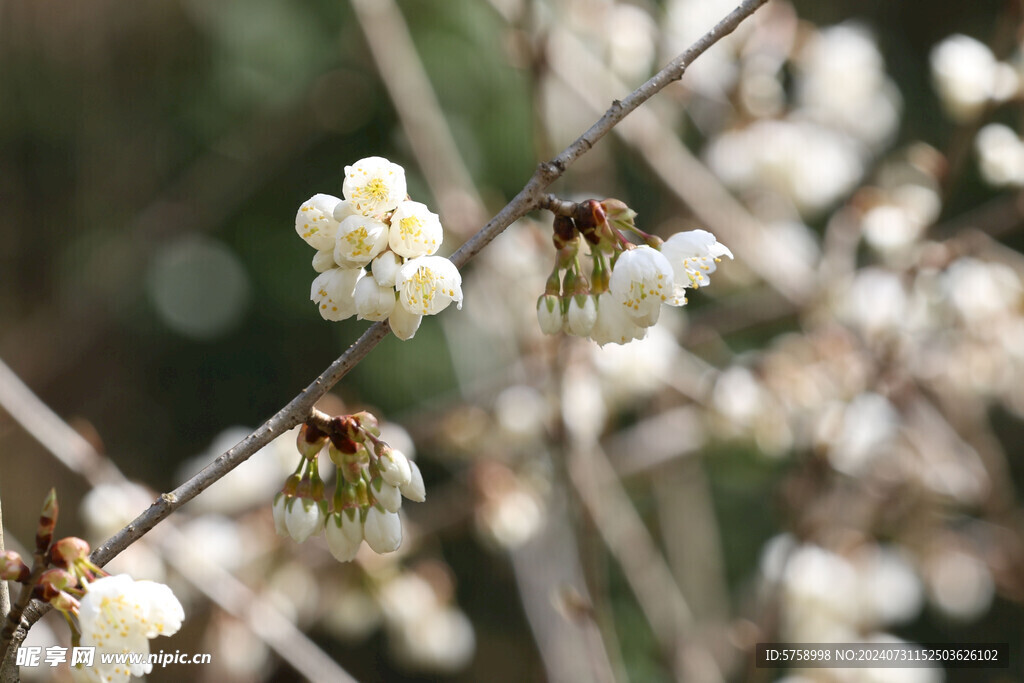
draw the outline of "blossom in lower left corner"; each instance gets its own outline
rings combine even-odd
[[[81,636],[79,645],[95,647],[97,651],[93,666],[71,669],[77,681],[112,683],[125,683],[133,676],[143,676],[152,670],[152,663],[120,663],[103,661],[103,655],[135,653],[148,660],[149,640],[159,635],[171,636],[178,631],[184,618],[184,612],[181,604],[166,585],[150,581],[136,581],[126,574],[103,577],[85,585],[85,594],[78,607],[78,624]]]

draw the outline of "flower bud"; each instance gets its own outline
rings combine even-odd
[[[321,250],[316,252],[312,260],[312,266],[316,273],[322,273],[338,266],[337,262],[334,259],[333,247],[329,250]]]
[[[301,455],[308,460],[312,460],[316,458],[327,441],[327,435],[315,426],[308,424],[302,424],[299,429],[296,440],[297,448]]]
[[[55,542],[52,547],[50,552],[51,562],[58,567],[67,567],[80,560],[87,558],[91,551],[89,544],[82,539],[75,537],[66,537]]]
[[[567,216],[556,215],[554,219],[553,228],[553,242],[556,250],[560,250],[571,244],[579,242],[579,234],[572,218]]]
[[[593,328],[597,318],[597,309],[594,297],[587,295],[576,295],[570,298],[568,306],[566,327],[569,334],[582,337],[586,337]]]
[[[358,282],[354,291],[354,298],[357,318],[373,321],[381,321],[388,318],[395,306],[396,302],[395,290],[393,286],[380,286],[373,277],[364,277]]]
[[[608,221],[621,229],[628,229],[632,230],[635,226],[634,220],[637,215],[637,213],[631,209],[623,202],[617,199],[606,199],[599,203]]]
[[[361,411],[351,416],[359,426],[359,427],[375,436],[379,436],[380,432],[378,419],[373,414],[368,411]]]
[[[401,258],[392,251],[385,251],[379,255],[372,261],[371,270],[374,279],[378,285],[385,287],[394,287],[397,274],[403,262]]]
[[[395,449],[387,448],[379,455],[378,462],[378,468],[383,479],[387,483],[396,487],[400,487],[408,483],[411,478],[411,471],[408,460],[402,452]]]
[[[8,550],[0,554],[0,580],[15,581],[23,583],[29,580],[31,573],[30,569],[23,561],[18,553]]]
[[[286,504],[285,517],[285,525],[289,536],[300,544],[322,528],[326,514],[326,505],[311,498],[302,497],[293,499]]]
[[[337,511],[328,516],[325,526],[325,535],[329,551],[339,562],[349,562],[356,556],[363,539],[363,526],[357,510],[350,509],[337,512]]]
[[[78,582],[75,576],[63,569],[57,568],[52,568],[43,572],[40,577],[38,585],[42,588],[44,596],[52,595],[75,587]]]
[[[374,480],[374,484],[372,486],[375,499],[386,510],[390,512],[397,512],[401,506],[401,491],[396,487],[384,482],[379,478]]]
[[[559,297],[552,294],[545,294],[538,298],[537,307],[538,321],[541,329],[544,334],[552,335],[557,334],[562,330],[563,321]]]
[[[286,505],[293,497],[280,492],[275,495],[272,507],[272,512],[276,533],[280,536],[284,537],[289,536],[285,521],[286,515]]]
[[[395,551],[400,547],[402,540],[402,534],[401,521],[397,513],[382,510],[376,507],[371,507],[368,511],[364,526],[364,533],[367,544],[376,552],[381,554]]]
[[[415,334],[419,327],[422,319],[422,315],[411,313],[403,306],[395,306],[389,318],[391,328],[396,337],[403,340],[411,339]]]
[[[425,502],[425,487],[422,474],[416,463],[412,461],[408,461],[411,474],[410,481],[406,484],[400,487],[401,493],[407,498],[415,502]]]

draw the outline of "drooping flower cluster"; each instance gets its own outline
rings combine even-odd
[[[402,528],[398,513],[403,496],[417,502],[425,501],[425,488],[419,468],[401,452],[379,439],[380,432],[373,414],[363,413],[332,418],[330,435],[313,426],[304,424],[298,434],[297,443],[302,459],[297,469],[274,500],[273,513],[277,533],[300,542],[324,530],[329,551],[340,561],[345,562],[354,558],[363,540],[377,553],[396,551],[402,542]],[[318,459],[325,446],[338,473],[330,510],[318,470]]]
[[[316,250],[311,264],[319,274],[312,283],[311,296],[324,320],[339,321],[352,317],[374,321],[389,320],[395,335],[402,339],[412,339],[424,315],[437,314],[453,302],[460,308],[462,303],[461,276],[449,259],[434,255],[443,241],[443,229],[438,217],[423,204],[407,198],[404,168],[381,157],[367,157],[346,168],[342,198],[318,193],[302,204],[297,212],[295,226],[300,237]]]
[[[710,285],[710,276],[722,256],[734,257],[709,231],[697,230],[677,233],[666,240],[641,232],[633,223],[635,213],[619,200],[589,201],[576,205],[572,216],[556,215],[553,238],[557,251],[555,267],[548,279],[545,293],[538,299],[537,310],[541,329],[548,334],[566,333],[590,338],[601,345],[611,342],[623,344],[646,336],[646,330],[658,321],[662,304],[681,306],[687,303],[685,289]],[[583,239],[589,244],[593,267],[588,281],[580,262]],[[638,245],[626,240],[622,231],[628,231],[642,238],[646,244]]]
[[[0,552],[0,580],[14,581],[32,588],[31,595],[44,601],[61,612],[72,629],[72,641],[75,646],[92,647],[92,660],[71,667],[74,680],[90,683],[127,683],[132,676],[143,676],[151,671],[153,665],[148,661],[149,640],[159,635],[171,636],[180,629],[184,616],[183,608],[168,586],[150,581],[136,581],[126,574],[111,576],[90,560],[90,545],[76,536],[53,540],[58,511],[56,493],[52,489],[44,504],[37,529],[33,566],[31,570],[16,551]],[[129,655],[136,661],[113,661],[112,655]],[[13,608],[19,612],[14,621],[20,621],[20,613],[27,601]]]
[[[151,672],[153,663],[104,661],[103,655],[135,653],[149,657],[149,640],[161,635],[168,636],[178,632],[185,614],[181,604],[166,585],[150,581],[136,581],[126,574],[113,576],[107,576],[85,585],[85,594],[78,606],[78,621],[81,635],[80,644],[97,648],[92,667],[71,668],[77,680],[92,683],[111,683],[128,680],[132,676],[142,676]]]

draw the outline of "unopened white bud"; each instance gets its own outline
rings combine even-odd
[[[412,461],[408,461],[410,469],[411,475],[409,482],[399,488],[401,493],[407,498],[415,502],[425,502],[425,487],[422,474],[416,463]]]
[[[340,224],[342,222],[348,217],[359,214],[359,213],[355,206],[349,201],[341,200],[334,209],[333,216],[334,220]]]
[[[314,270],[320,274],[338,266],[334,258],[333,248],[328,250],[321,250],[316,252],[312,260],[312,265]]]
[[[301,543],[317,532],[323,527],[325,512],[319,503],[309,498],[294,498],[286,505],[285,524],[288,533],[296,542]]]
[[[597,307],[594,297],[587,295],[575,295],[570,298],[566,319],[566,329],[568,333],[576,336],[585,337],[590,333],[597,319]]]
[[[347,562],[352,560],[356,555],[363,540],[363,526],[357,510],[347,510],[330,514],[325,525],[325,534],[328,547],[332,555],[340,562]]]
[[[362,277],[355,287],[354,296],[355,306],[358,318],[373,321],[381,321],[387,319],[395,307],[396,299],[394,287],[381,287],[373,277]]]
[[[400,491],[397,487],[377,479],[378,485],[373,486],[373,494],[377,501],[389,512],[396,512],[400,509],[402,496]]]
[[[385,251],[376,257],[371,264],[371,268],[373,276],[377,283],[382,286],[394,288],[397,274],[403,262],[401,258],[392,251]]]
[[[276,533],[280,536],[284,537],[289,536],[285,521],[286,515],[286,504],[289,498],[284,493],[279,492],[274,499],[272,510]]]
[[[377,553],[386,553],[395,551],[400,547],[402,540],[401,520],[397,513],[385,511],[372,506],[368,511],[364,526],[364,533],[367,544]]]
[[[562,331],[563,321],[559,297],[552,294],[548,294],[539,297],[537,304],[538,321],[541,329],[544,334],[553,335]]]
[[[393,486],[400,487],[406,485],[411,479],[412,475],[409,461],[403,453],[396,449],[388,449],[380,456],[378,465],[380,470],[381,476],[385,482]]]
[[[403,306],[396,305],[389,316],[390,326],[396,337],[403,340],[411,339],[415,334],[419,327],[422,319],[421,315],[408,312]]]

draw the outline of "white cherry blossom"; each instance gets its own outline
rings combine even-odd
[[[710,284],[709,275],[716,270],[716,265],[722,256],[733,258],[732,252],[718,241],[712,233],[704,230],[695,230],[673,234],[662,246],[661,252],[667,259],[674,272],[674,293],[677,301],[668,303],[675,305],[682,305],[686,302],[684,288],[696,288]]]
[[[167,586],[150,581],[136,581],[126,574],[101,578],[85,585],[85,594],[78,607],[78,623],[81,635],[80,645],[97,647],[94,667],[71,669],[79,680],[100,681],[115,683],[126,683],[132,675],[141,676],[151,671],[152,666],[149,662],[133,664],[101,663],[101,655],[133,653],[149,655],[149,640],[159,635],[172,635],[178,631],[184,618],[184,612],[180,603]]]
[[[633,322],[626,313],[626,309],[622,304],[615,300],[609,292],[604,292],[597,298],[597,319],[588,337],[602,346],[608,343],[625,344],[635,339],[642,339],[646,334],[646,329]]]
[[[317,303],[321,315],[325,320],[336,321],[345,320],[356,313],[354,297],[355,286],[364,273],[361,269],[333,268],[320,274],[314,279],[311,289],[311,300]]]
[[[673,267],[660,252],[645,245],[623,252],[617,260],[610,276],[609,289],[613,299],[624,306],[626,313],[633,322],[642,327],[649,327],[657,322],[660,312],[661,304],[669,301],[669,297],[673,295]]]
[[[393,210],[407,197],[406,181],[404,169],[400,166],[380,157],[369,157],[357,161],[354,165],[345,167],[345,178],[343,184],[343,196],[361,213],[366,216],[377,216]]]
[[[324,194],[316,194],[301,205],[296,215],[295,228],[300,237],[316,250],[333,249],[335,237],[339,224],[334,217],[334,209],[342,201],[335,196]]]
[[[334,259],[340,263],[349,262],[362,266],[366,264],[383,251],[387,245],[388,237],[388,226],[377,219],[365,216],[356,215],[346,218],[337,229],[334,251]]]
[[[437,256],[424,256],[407,261],[399,270],[395,284],[401,304],[408,312],[423,315],[432,315],[440,312],[454,301],[460,309],[462,303],[461,276],[454,264],[446,258]]]
[[[443,230],[437,214],[432,213],[422,202],[405,201],[400,203],[391,218],[391,225],[389,235],[389,245],[396,254],[408,258],[414,258],[434,254],[443,240]]]

